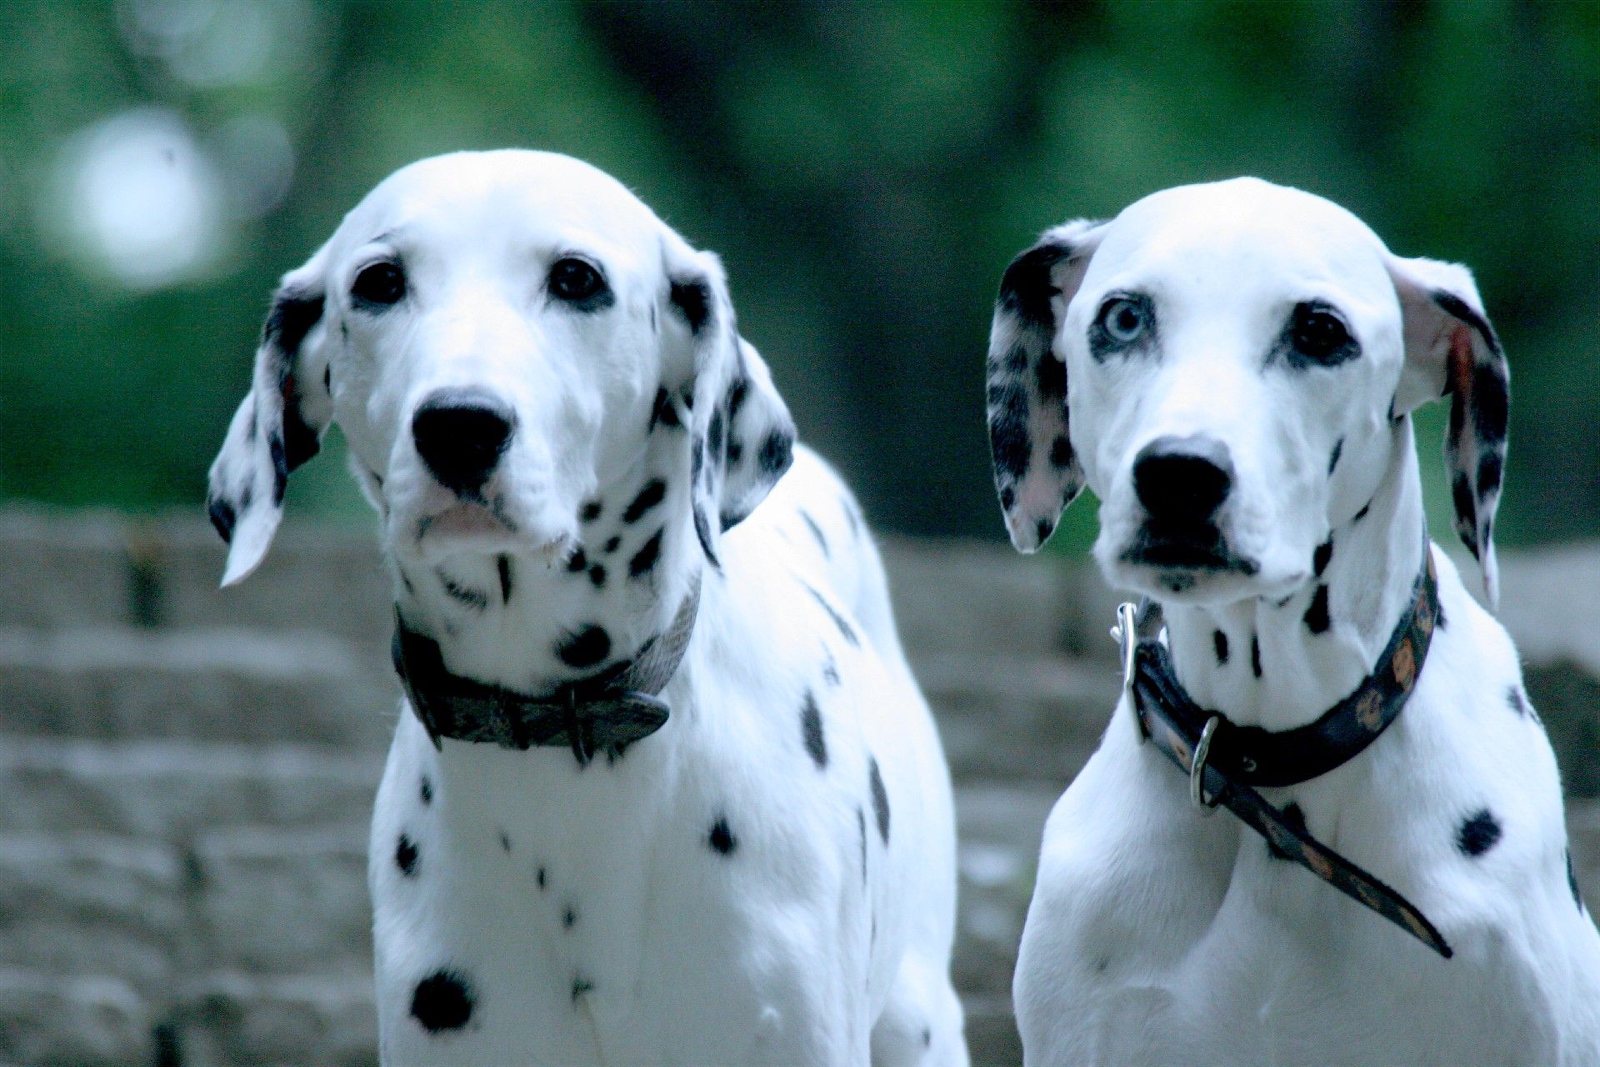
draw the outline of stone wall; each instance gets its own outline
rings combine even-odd
[[[31,1064],[369,1064],[375,1061],[365,869],[366,823],[399,693],[386,661],[389,617],[375,551],[365,532],[289,528],[252,581],[219,594],[222,548],[202,522],[0,511],[0,865],[0,1061]],[[1114,599],[1087,570],[1019,556],[1000,546],[888,541],[885,551],[907,648],[938,716],[957,784],[962,900],[956,969],[976,1064],[1021,1062],[1009,1008],[1009,976],[1029,894],[1039,833],[1051,803],[1094,748],[1117,692],[1109,626]],[[1529,688],[1557,744],[1567,784],[1580,883],[1600,886],[1600,716],[1600,547],[1572,547],[1504,559],[1504,618],[1527,656]]]

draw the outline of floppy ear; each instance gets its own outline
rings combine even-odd
[[[1066,366],[1054,343],[1062,317],[1076,292],[1100,234],[1099,223],[1081,219],[1047,231],[1037,244],[1016,257],[1003,274],[992,325],[987,370],[987,414],[995,483],[1012,543],[1023,553],[1035,552],[1053,533],[1062,511],[1080,492],[1084,479],[1069,436]]]
[[[692,496],[696,531],[709,561],[718,566],[717,545],[721,534],[749,516],[791,464],[796,431],[788,409],[774,387],[769,370],[757,351],[739,336],[723,268],[717,257],[709,253],[690,253],[671,269],[669,299],[673,310],[690,330],[695,350],[690,409]]]
[[[1451,412],[1444,448],[1459,537],[1480,562],[1490,607],[1498,603],[1498,573],[1492,536],[1494,515],[1499,500],[1506,450],[1509,403],[1509,370],[1501,345],[1485,313],[1470,272],[1463,266],[1425,259],[1389,258],[1389,267],[1400,301],[1404,326],[1405,363],[1393,410],[1397,416],[1446,393],[1451,396]]]
[[[284,277],[265,323],[254,363],[252,386],[233,417],[223,445],[209,472],[208,511],[213,525],[230,547],[222,585],[231,586],[250,574],[261,563],[279,525],[288,473],[316,454],[331,414],[327,361],[322,351],[322,318],[325,293],[320,252],[304,266]]]

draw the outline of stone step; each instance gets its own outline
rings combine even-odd
[[[150,1004],[123,979],[96,974],[61,976],[0,968],[0,1062],[8,1065],[71,1064],[81,1067],[119,1067],[166,1062],[158,1058],[156,1025]]]
[[[350,643],[312,632],[243,630],[235,628],[171,631],[121,628],[54,630],[0,629],[0,733],[108,739],[184,738],[206,740],[338,745],[349,751],[365,751],[384,746],[398,709],[399,685],[383,662],[377,645],[359,651]]]

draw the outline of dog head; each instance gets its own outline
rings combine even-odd
[[[1395,257],[1354,215],[1319,197],[1250,178],[1169,190],[1146,197],[1108,223],[1075,222],[1049,231],[1010,265],[1002,281],[989,352],[988,411],[996,484],[1014,545],[1035,551],[1053,531],[1061,511],[1087,483],[1102,500],[1095,556],[1112,585],[1203,604],[1287,594],[1312,576],[1314,549],[1372,499],[1394,448],[1410,448],[1408,413],[1427,399],[1454,395],[1447,449],[1460,535],[1482,563],[1491,600],[1497,591],[1491,528],[1504,458],[1508,388],[1507,366],[1469,273],[1460,266]]]
[[[677,433],[700,541],[713,561],[719,532],[746,516],[789,465],[794,427],[759,355],[739,338],[724,273],[716,256],[694,250],[615,180],[580,161],[547,152],[501,151],[441,156],[405,167],[374,188],[308,263],[284,277],[263,332],[251,385],[210,473],[209,512],[230,549],[223,585],[241,580],[260,563],[279,524],[287,475],[316,452],[325,427],[337,421],[349,442],[354,472],[384,520],[385,545],[394,553],[434,560],[459,553],[564,555],[575,542],[587,500],[637,466],[652,440]]]

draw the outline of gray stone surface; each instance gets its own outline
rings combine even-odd
[[[131,522],[108,515],[0,511],[0,853],[0,1064],[373,1064],[375,1055],[365,863],[366,824],[399,694],[387,662],[390,610],[369,531],[296,527],[292,520],[261,571],[241,588],[216,590],[224,552],[204,523],[185,517]],[[1020,1063],[1008,989],[1045,818],[1056,797],[1097,745],[1117,695],[1114,649],[1106,634],[1117,599],[1090,569],[986,544],[890,540],[883,547],[907,652],[934,707],[957,783],[961,900],[955,973],[966,1003],[975,1064]],[[1600,888],[1600,800],[1600,759],[1600,545],[1503,556],[1503,618],[1526,655],[1528,688],[1550,731],[1564,769],[1575,874],[1586,890]]]

